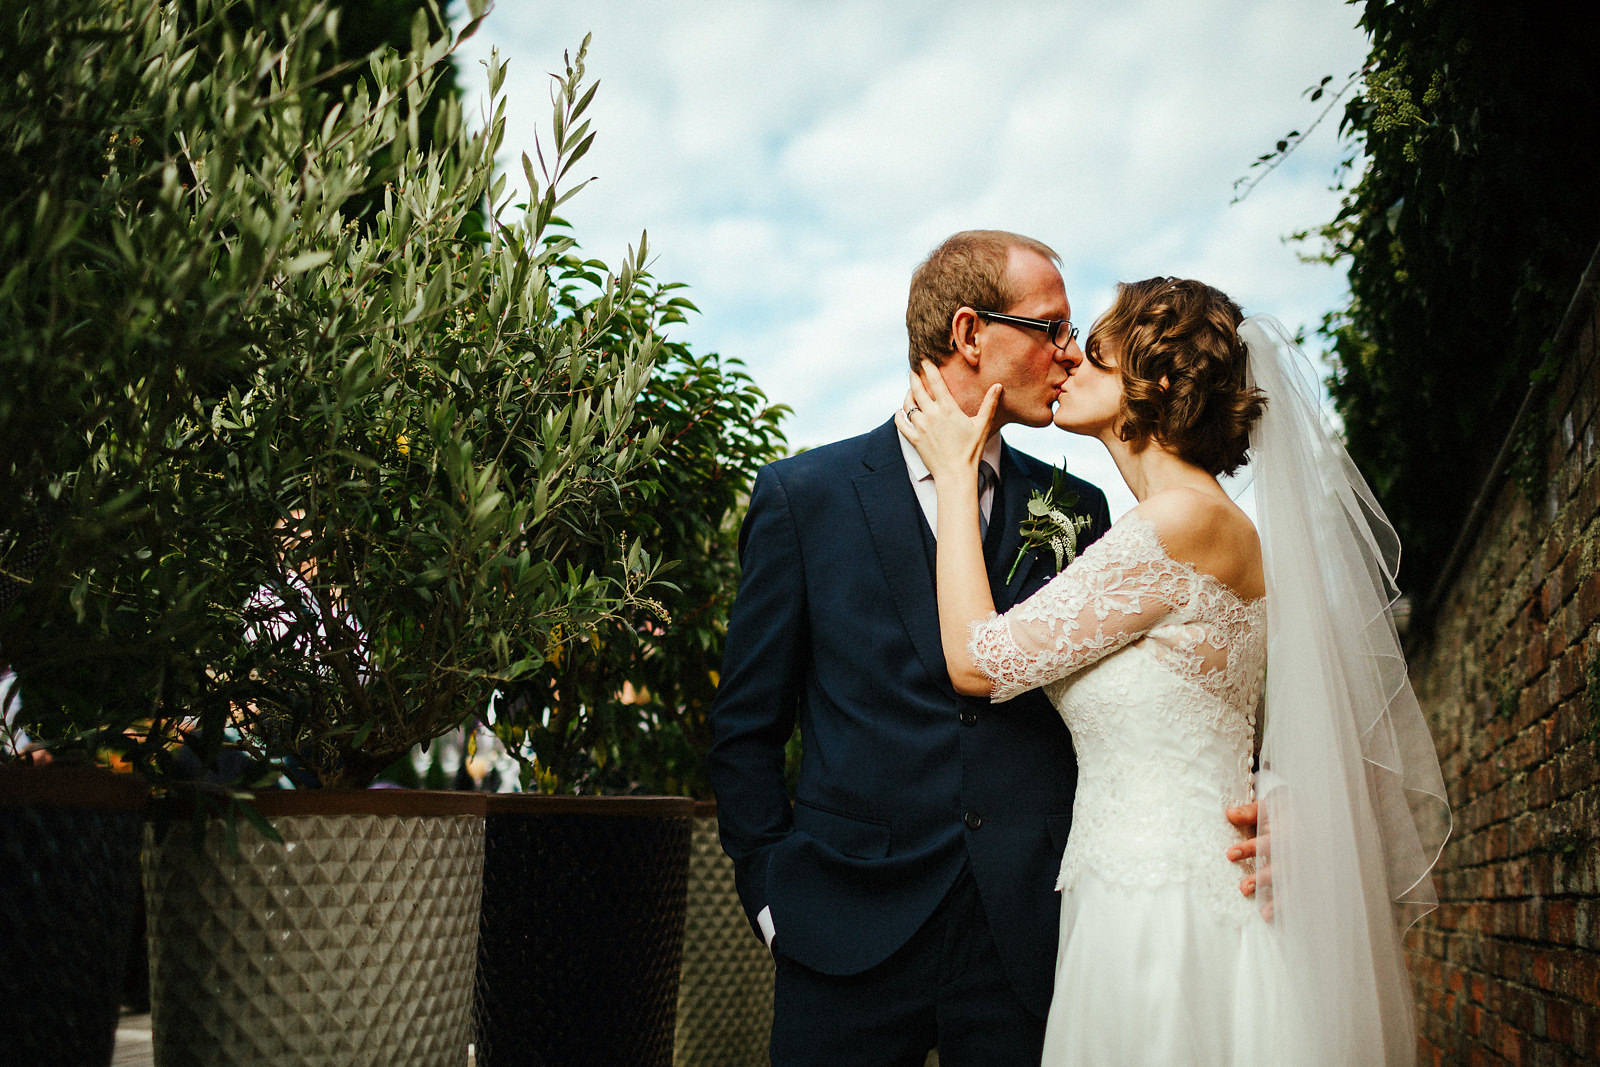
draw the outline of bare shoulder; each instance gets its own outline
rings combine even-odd
[[[1253,598],[1265,593],[1259,536],[1249,516],[1226,495],[1190,488],[1174,488],[1155,493],[1139,504],[1133,512],[1153,524],[1168,555],[1222,581],[1240,595]]]

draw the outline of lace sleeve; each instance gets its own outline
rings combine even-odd
[[[1167,556],[1158,539],[1154,525],[1136,516],[1125,517],[1041,590],[1006,613],[973,624],[968,644],[976,666],[992,680],[991,702],[1000,702],[1065,677],[1134,641],[1189,600],[1189,576]]]

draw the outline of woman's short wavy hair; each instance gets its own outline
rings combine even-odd
[[[1120,369],[1124,390],[1119,434],[1123,440],[1137,443],[1153,440],[1172,453],[1218,476],[1232,473],[1245,462],[1250,430],[1265,409],[1266,395],[1246,384],[1247,351],[1237,332],[1243,316],[1239,306],[1220,290],[1195,280],[1160,277],[1119,285],[1115,302],[1093,325],[1085,349],[1086,358],[1102,369]]]

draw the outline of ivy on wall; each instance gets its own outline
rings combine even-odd
[[[1350,452],[1369,477],[1407,547],[1401,582],[1415,594],[1429,590],[1532,380],[1548,372],[1550,340],[1600,234],[1600,18],[1592,10],[1541,2],[1507,4],[1476,0],[1355,0],[1372,49],[1345,105],[1341,128],[1353,147],[1342,208],[1335,219],[1304,237],[1322,239],[1326,258],[1348,269],[1350,303],[1327,316],[1322,327],[1336,367],[1329,387],[1345,422]]]

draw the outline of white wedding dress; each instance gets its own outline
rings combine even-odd
[[[1041,685],[1071,730],[1079,767],[1072,823],[1057,887],[1062,893],[1060,943],[1043,1062],[1045,1066],[1285,1064],[1298,1062],[1305,1038],[1294,1032],[1301,1013],[1280,999],[1289,995],[1275,930],[1237,887],[1250,868],[1226,859],[1226,849],[1244,837],[1225,820],[1225,808],[1250,801],[1256,717],[1266,671],[1266,599],[1244,600],[1218,580],[1168,556],[1149,521],[1129,514],[1042,590],[1007,613],[973,626],[972,648],[976,664],[993,680],[992,700],[1000,702]]]

